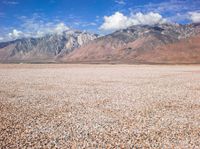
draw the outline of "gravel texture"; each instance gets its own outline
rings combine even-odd
[[[79,65],[49,64],[41,65],[21,64],[17,65],[11,64],[9,65],[0,65],[0,148],[83,148],[188,148],[200,148],[200,65],[177,66],[152,65]]]

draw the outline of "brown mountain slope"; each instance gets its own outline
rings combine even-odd
[[[147,37],[138,39],[132,42],[127,43],[127,44],[120,41],[104,42],[102,41],[86,45],[74,51],[65,57],[62,61],[73,62],[100,62],[123,63],[200,63],[200,36],[196,36],[171,43],[163,43],[161,38],[159,39],[153,36],[149,36]]]
[[[78,31],[66,31],[61,34],[44,35],[44,37],[36,38],[28,38],[20,39],[3,43],[0,43],[0,62],[6,63],[9,62],[64,62],[79,63],[83,62],[92,63],[200,63],[199,39],[200,37],[200,23],[194,23],[185,25],[173,24],[140,25],[137,25],[129,27],[99,38],[97,35]]]
[[[200,35],[199,35],[186,39],[181,40],[178,42],[157,47],[150,52],[147,52],[141,55],[136,58],[137,60],[145,62],[160,63],[200,63]]]
[[[195,24],[183,26],[168,25],[152,26],[134,26],[130,28],[123,30],[118,31],[114,33],[97,39],[92,42],[74,50],[73,52],[65,56],[61,61],[68,62],[76,63],[80,62],[95,63],[141,63],[200,63],[200,24]]]
[[[63,60],[66,61],[71,61],[73,62],[78,61],[76,62],[85,61],[91,62],[93,61],[95,62],[100,61],[104,61],[115,60],[116,57],[120,55],[120,53],[119,49],[123,48],[125,44],[125,43],[119,40],[115,39],[108,39],[106,43],[105,42],[104,40],[100,40],[97,42],[92,42],[91,44],[87,44],[87,45],[80,47],[82,48],[77,49],[73,52],[67,55]]]
[[[154,37],[148,37],[139,39],[133,42],[128,43],[128,44],[116,42],[112,43],[112,42],[104,44],[103,42],[95,43],[91,45],[87,45],[81,48],[74,51],[66,57],[65,61],[70,62],[97,62],[102,63],[106,62],[119,63],[200,63],[200,36],[197,36],[181,40],[174,43],[162,44],[164,43],[159,43],[160,41]]]

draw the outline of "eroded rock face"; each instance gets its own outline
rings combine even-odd
[[[69,30],[71,31],[66,31],[61,34],[55,34],[47,35],[43,37],[39,38],[32,38],[16,39],[18,40],[2,43],[0,43],[0,61],[12,61],[19,61],[36,62],[51,61],[55,61],[56,57],[61,57],[66,54],[70,53],[70,52],[84,44],[88,43],[89,41],[93,40],[99,36],[97,35],[96,35],[84,32],[77,31],[73,31]]]
[[[169,63],[173,62],[180,63],[184,62],[189,63],[200,62],[196,56],[194,61],[192,58],[194,54],[192,53],[193,49],[192,45],[195,45],[195,54],[200,55],[200,45],[196,43],[200,37],[200,24],[178,25],[180,24],[160,24],[151,26],[147,25],[139,25],[120,30],[106,36],[97,39],[92,42],[77,49],[72,52],[64,57],[63,61],[78,62],[105,62],[128,63],[154,63],[154,58],[149,56],[162,57],[162,59],[156,59],[155,63]],[[173,53],[173,55],[177,55],[176,57],[170,58],[170,54],[166,60],[164,56],[160,56],[165,53]],[[185,47],[182,51],[177,48],[182,47],[183,43]],[[192,43],[188,42],[192,40]],[[178,58],[176,60],[172,58]],[[195,38],[195,40],[192,39]]]

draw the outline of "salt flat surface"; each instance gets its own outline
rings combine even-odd
[[[147,65],[76,65],[54,64],[37,65],[25,64],[13,65],[15,64],[5,65],[0,65],[0,148],[57,148],[107,148],[111,147],[118,148],[185,148],[200,148],[200,65],[172,66],[159,65],[155,66]]]

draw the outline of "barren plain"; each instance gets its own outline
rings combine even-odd
[[[141,65],[93,65],[39,64],[2,64],[0,67],[0,148],[100,148],[200,148],[200,66],[198,65]]]

